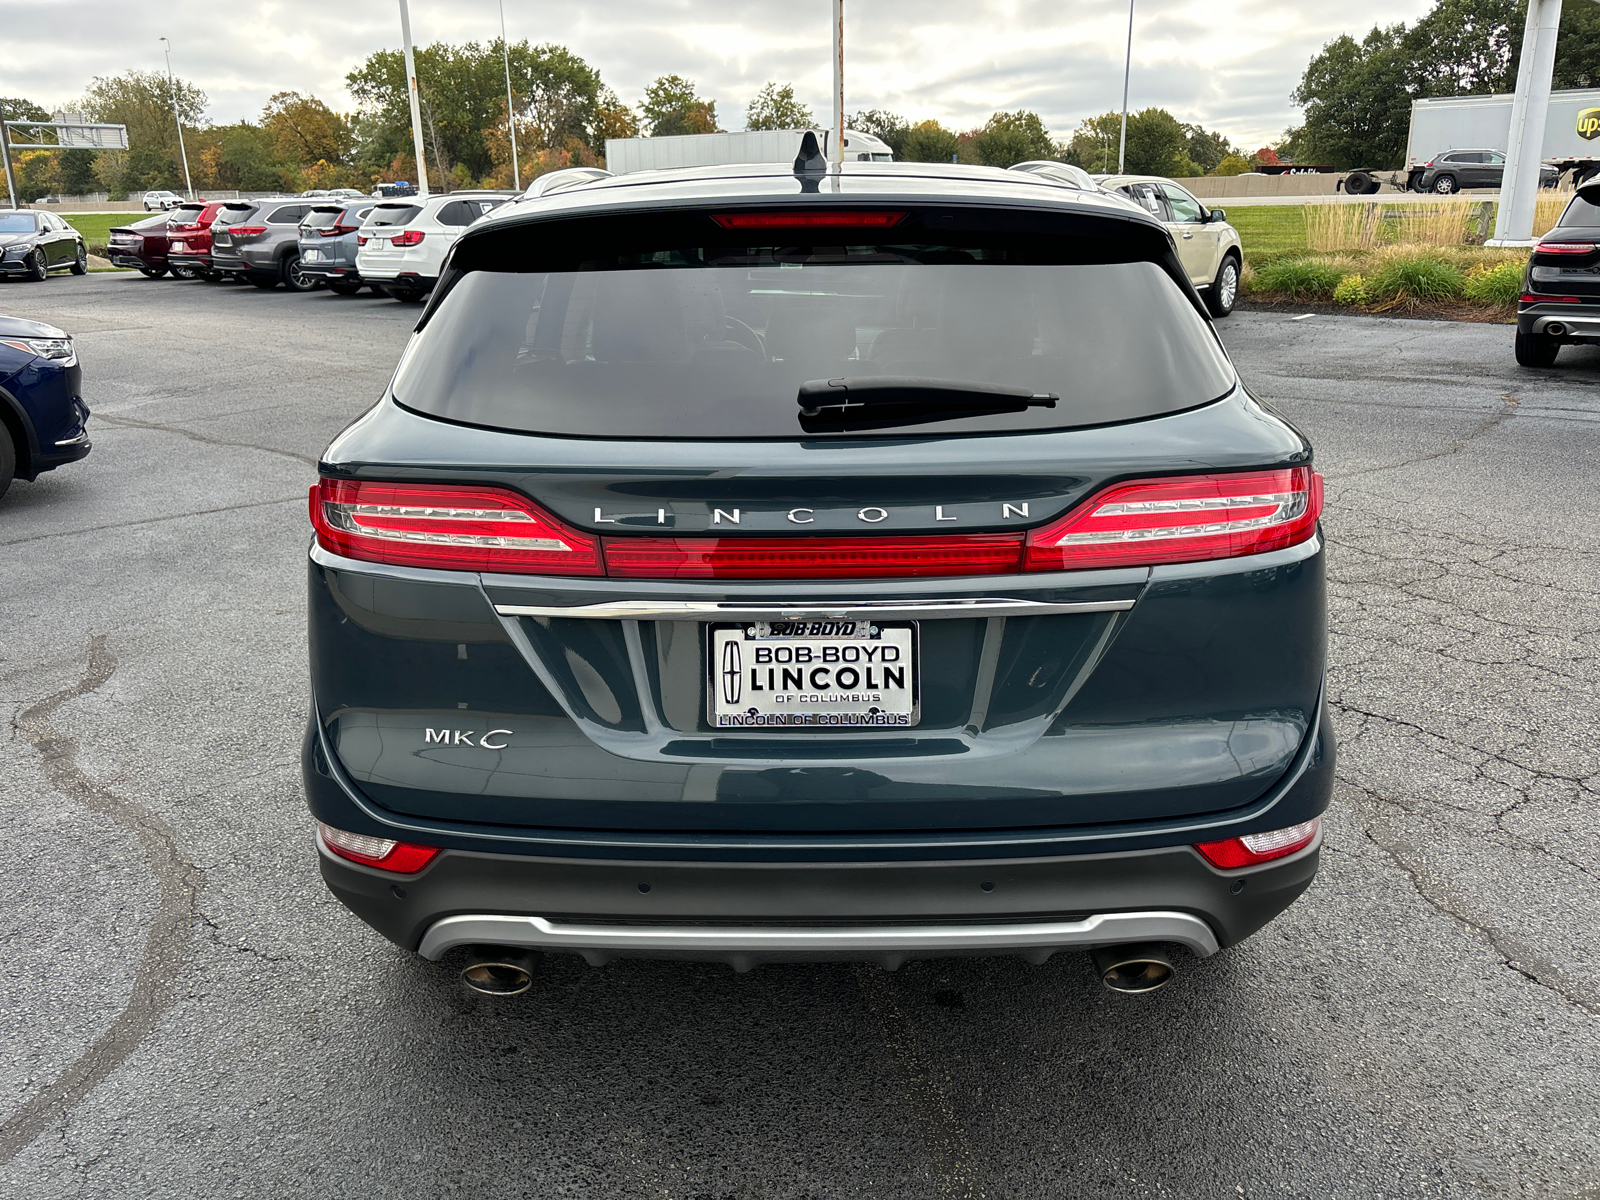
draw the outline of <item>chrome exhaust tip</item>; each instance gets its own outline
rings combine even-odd
[[[1566,327],[1562,322],[1554,321],[1546,324],[1544,331],[1547,335],[1558,337],[1562,336],[1567,332]]]
[[[510,947],[478,946],[470,948],[468,964],[460,971],[463,982],[471,989],[482,994],[500,997],[516,995],[528,990],[531,986],[535,965],[535,953]]]
[[[1163,947],[1155,942],[1094,947],[1091,952],[1097,971],[1106,987],[1114,991],[1129,993],[1148,993],[1165,986],[1175,975],[1173,963]]]

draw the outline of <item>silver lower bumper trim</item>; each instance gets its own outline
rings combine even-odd
[[[619,956],[722,961],[742,971],[763,962],[804,961],[874,961],[892,970],[908,959],[960,955],[1019,955],[1039,963],[1061,949],[1147,941],[1179,943],[1201,958],[1219,949],[1215,934],[1203,919],[1174,910],[1090,915],[1080,920],[1038,921],[983,925],[892,925],[829,927],[747,927],[696,925],[674,926],[562,923],[534,915],[460,915],[443,918],[428,928],[418,949],[421,956],[436,960],[457,946],[480,944],[577,953],[596,966]]]
[[[1562,313],[1539,316],[1533,323],[1532,331],[1537,334],[1545,333],[1551,323],[1555,323],[1564,327],[1563,337],[1600,338],[1600,317],[1588,316],[1572,316]]]

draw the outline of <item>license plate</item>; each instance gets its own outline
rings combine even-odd
[[[848,728],[905,728],[920,722],[917,624],[842,620],[762,621],[710,627],[707,702],[708,722],[716,729]]]

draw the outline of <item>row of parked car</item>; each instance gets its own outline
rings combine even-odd
[[[108,255],[113,265],[137,269],[151,278],[245,280],[266,290],[280,285],[297,292],[324,286],[344,296],[368,287],[404,302],[419,302],[433,287],[448,250],[469,224],[519,193],[484,190],[405,198],[328,198],[287,197],[185,202],[157,215],[110,231]]]

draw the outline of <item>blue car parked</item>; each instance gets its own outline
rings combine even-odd
[[[15,476],[31,481],[43,472],[87,456],[91,448],[86,424],[91,412],[81,396],[81,371],[72,337],[57,327],[35,321],[0,315],[0,495],[4,494]]]

